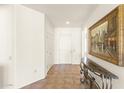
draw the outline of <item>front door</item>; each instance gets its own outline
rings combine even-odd
[[[59,42],[59,64],[71,64],[72,62],[72,52],[71,54],[72,50],[72,44],[71,37],[71,33],[62,33],[61,35],[60,33]]]

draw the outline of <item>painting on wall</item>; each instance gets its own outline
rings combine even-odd
[[[116,17],[117,12],[115,11],[113,11],[113,12],[109,14],[99,21],[94,25],[88,29],[91,31],[89,31],[90,33],[89,32],[90,38],[90,49],[89,53],[92,55],[105,60],[115,64],[117,64],[118,58],[118,52],[117,43],[118,45],[117,38],[118,40],[117,33],[117,15]]]

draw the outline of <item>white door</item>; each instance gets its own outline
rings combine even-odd
[[[72,62],[72,56],[71,52],[72,48],[71,49],[72,44],[71,39],[71,33],[63,33],[60,35],[59,42],[59,63],[62,64],[71,64]]]
[[[81,46],[82,48],[81,43],[81,31],[79,30],[75,31],[73,31],[72,34],[72,64],[80,64],[81,58],[81,52],[82,54]]]
[[[79,29],[73,29],[75,28],[70,29],[66,29],[60,28],[62,29],[56,29],[57,36],[55,37],[57,37],[56,40],[56,51],[57,49],[56,54],[56,64],[80,64],[81,56],[81,51],[82,53],[81,48],[81,30]]]

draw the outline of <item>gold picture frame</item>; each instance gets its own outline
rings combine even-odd
[[[118,26],[118,8],[116,8],[100,20],[94,24],[94,25],[89,28],[89,38],[90,42],[89,47],[90,45],[89,50],[89,54],[90,54],[97,57],[112,63],[118,65],[119,63],[119,49],[118,45],[119,47],[118,41],[119,41],[118,37],[119,39],[118,34],[119,34],[118,31],[119,33]]]

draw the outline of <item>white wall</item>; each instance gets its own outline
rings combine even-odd
[[[0,88],[20,88],[24,86],[39,80],[45,78],[47,72],[54,62],[54,28],[47,17],[45,17],[45,14],[23,6],[21,5],[1,5],[0,8],[0,25],[1,23],[0,32],[0,74],[1,72],[0,79]]]
[[[53,25],[49,20],[47,16],[45,16],[45,69],[46,75],[47,73],[54,63],[54,26]]]
[[[88,57],[92,59],[94,61],[108,70],[115,74],[120,78],[116,80],[113,80],[113,88],[124,88],[124,67],[120,67],[118,66],[105,61],[95,57],[88,54]],[[119,5],[113,5],[107,4],[109,5],[99,5],[99,6],[89,19],[86,25],[87,29],[88,28],[94,24],[96,22],[103,17],[117,6]],[[88,44],[88,41],[87,42]]]
[[[14,23],[13,18],[14,16],[13,11],[13,7],[10,5],[0,5],[0,26],[1,24],[0,29],[0,88],[7,88],[12,87],[12,84],[14,84],[14,73],[13,71],[14,69],[12,65],[14,64],[13,53],[12,49],[13,47],[12,42],[13,44],[12,39],[14,38],[12,32],[14,32]]]
[[[81,46],[82,50],[81,48],[82,56],[83,57],[85,57],[87,53],[87,43],[86,45],[87,41],[87,29],[85,28],[83,29],[82,30],[82,34],[81,32],[82,36],[81,40],[82,39],[81,45],[82,44]]]
[[[44,38],[44,14],[38,12],[34,10],[21,6],[17,5],[16,8],[16,87],[19,88],[36,81],[44,78],[45,70],[45,57],[44,59],[45,55]]]
[[[73,51],[72,56],[72,64],[79,64],[81,59],[81,28],[55,28],[55,64],[60,64],[59,60],[60,62],[59,57],[59,53],[60,49],[59,51],[59,46],[60,42],[59,44],[60,41],[59,40],[62,34],[63,36],[63,33],[70,33],[71,35],[72,43],[71,47],[72,45],[71,49],[72,47],[72,53]]]

